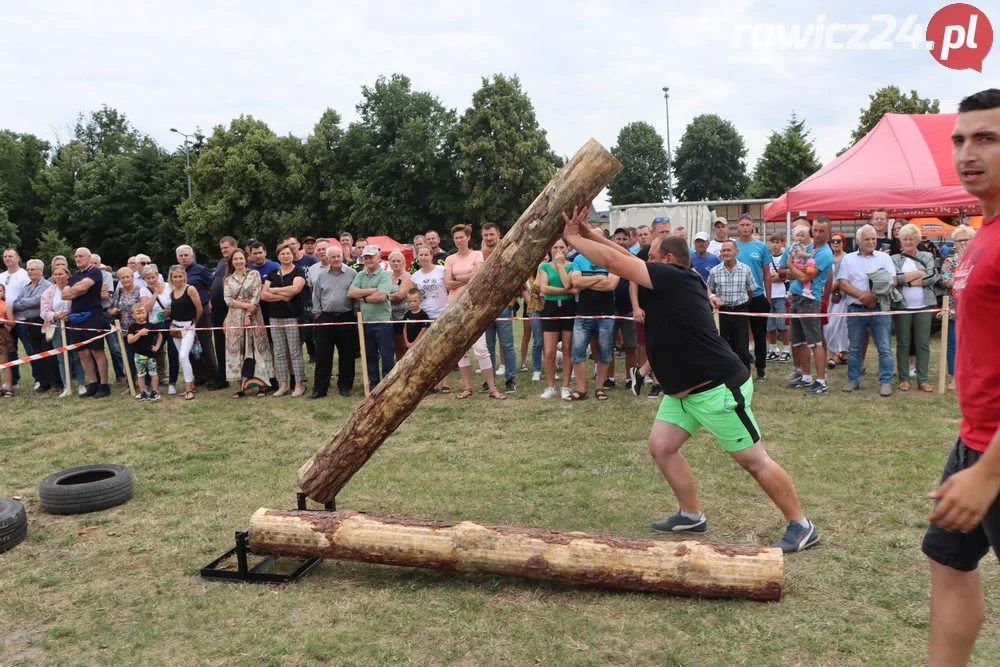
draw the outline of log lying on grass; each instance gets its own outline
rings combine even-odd
[[[572,212],[574,206],[588,205],[622,168],[618,160],[592,138],[554,177],[506,235],[455,302],[450,305],[392,371],[358,407],[324,447],[298,470],[298,485],[309,497],[318,502],[328,503],[439,381],[445,376],[536,270],[543,257],[563,228],[562,211]]]
[[[700,597],[743,598],[765,601],[780,600],[783,588],[783,556],[779,549],[725,545],[688,541],[682,542],[594,536],[582,533],[483,525],[467,521],[455,523],[367,515],[345,510],[330,512],[260,509],[252,516],[249,529],[250,547],[258,552],[476,573],[510,575],[619,589],[657,592]]]

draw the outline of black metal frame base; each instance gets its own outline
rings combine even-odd
[[[305,558],[294,556],[285,556],[281,554],[258,554],[249,548],[248,539],[248,529],[235,532],[235,547],[201,569],[199,574],[204,580],[234,583],[249,583],[279,585],[295,582],[307,574],[323,560],[319,558]],[[298,565],[291,573],[283,574],[270,571],[279,558],[298,561]],[[306,493],[297,492],[297,510],[308,510]],[[218,566],[234,557],[236,558],[237,569],[223,569]],[[262,560],[251,567],[248,560],[251,555],[265,556]],[[324,511],[335,511],[335,500],[324,505]]]

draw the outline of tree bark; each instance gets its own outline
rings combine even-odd
[[[333,559],[474,573],[509,575],[610,588],[656,592],[695,597],[742,598],[765,601],[780,600],[783,590],[783,555],[779,549],[716,544],[694,541],[674,541],[622,538],[478,524],[467,521],[455,523],[367,515],[345,510],[333,512],[290,511],[261,508],[252,517],[249,530],[250,546],[256,552]]]
[[[622,168],[618,160],[592,138],[553,178],[542,192],[521,216],[456,300],[449,306],[391,372],[357,408],[323,448],[300,467],[298,474],[299,487],[314,501],[328,503],[439,381],[449,372],[535,271],[546,253],[563,229],[562,211],[572,212],[573,206],[587,206]]]

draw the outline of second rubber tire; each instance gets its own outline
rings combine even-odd
[[[134,484],[131,472],[123,466],[110,464],[97,464],[77,467],[52,474],[41,481],[39,487],[39,499],[41,508],[47,512],[55,514],[77,514],[98,511],[125,503],[132,497]]]

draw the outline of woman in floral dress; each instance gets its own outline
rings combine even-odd
[[[224,298],[229,310],[224,323],[226,343],[226,378],[242,387],[233,395],[235,399],[243,396],[241,371],[244,359],[249,355],[255,358],[255,376],[264,379],[274,377],[272,352],[264,325],[264,320],[259,307],[262,285],[259,273],[248,268],[247,258],[242,249],[235,249],[229,260],[224,285]],[[262,387],[258,392],[257,397],[263,397],[265,392]],[[261,327],[247,329],[242,327]]]

